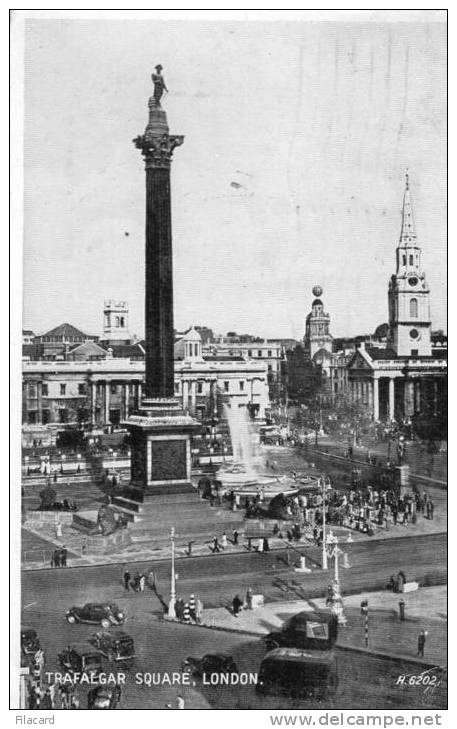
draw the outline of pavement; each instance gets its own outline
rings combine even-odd
[[[369,640],[368,651],[387,656],[397,656],[402,659],[414,660],[427,666],[431,664],[442,667],[447,664],[447,588],[442,586],[419,589],[412,593],[396,594],[388,591],[376,592],[364,592],[343,598],[347,625],[339,628],[338,645],[343,648],[357,648],[365,651],[365,620],[360,613],[360,602],[367,598],[369,605]],[[207,627],[247,633],[261,636],[280,629],[286,620],[301,611],[326,610],[325,598],[270,603],[251,610],[245,609],[235,618],[228,606],[204,610],[202,625]],[[417,657],[417,640],[420,630],[428,630],[424,660]],[[406,620],[400,622],[398,604],[400,599],[404,599]]]

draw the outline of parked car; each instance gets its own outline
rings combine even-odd
[[[97,632],[92,636],[91,643],[97,648],[100,653],[111,661],[123,662],[127,662],[131,660],[135,657],[133,638],[124,632],[118,631],[113,633],[103,632]]]
[[[25,628],[21,628],[21,648],[22,652],[26,655],[33,655],[41,648],[40,642],[38,638],[37,633],[34,629]]]
[[[87,708],[94,710],[115,710],[121,698],[121,687],[117,684],[113,686],[98,686],[90,690],[87,697]]]
[[[225,653],[216,653],[214,654],[206,654],[201,658],[187,657],[183,664],[182,668],[183,672],[188,672],[195,676],[200,677],[204,674],[219,673],[238,673],[238,669],[236,664],[231,656]]]
[[[336,641],[338,628],[337,620],[335,616],[317,614],[304,611],[295,615],[288,620],[280,631],[274,631],[265,636],[264,640],[268,651],[282,646],[293,648],[297,648],[309,650],[327,650],[331,649]]]
[[[102,658],[100,653],[91,645],[87,643],[75,644],[64,649],[58,656],[59,663],[63,670],[71,674],[78,673],[91,673],[97,675],[102,671]]]
[[[66,614],[66,620],[70,623],[78,623],[99,624],[105,629],[115,625],[122,625],[125,620],[125,615],[115,604],[103,603],[89,603],[81,607],[71,607]]]
[[[334,650],[314,650],[308,651],[295,648],[276,648],[266,654],[261,664],[256,688],[256,692],[260,694],[280,694],[289,696],[293,698],[306,698],[324,700],[333,695],[336,691],[338,685],[337,666]]]

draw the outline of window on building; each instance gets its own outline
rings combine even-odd
[[[245,385],[244,381],[240,381],[239,384],[240,391],[244,391],[244,385]]]
[[[116,394],[117,392],[117,385],[111,385],[111,386],[110,390],[111,394]]]
[[[409,264],[410,266],[414,265],[414,257],[415,256],[411,255],[409,257]]]
[[[272,356],[272,350],[268,350],[268,357],[271,358]]]
[[[179,391],[179,382],[175,382],[174,385],[175,392],[178,393]]]
[[[417,357],[418,355],[418,349],[411,349],[411,356],[413,357]]]
[[[35,424],[37,420],[37,412],[35,411],[29,411],[27,414],[28,424]]]
[[[403,266],[406,266],[407,260],[407,258],[405,254],[404,256],[403,254],[402,259]]]
[[[59,409],[59,421],[62,423],[67,423],[68,421],[68,410],[66,409]]]
[[[262,357],[262,350],[258,350],[257,355],[258,357]]]
[[[124,317],[121,317],[120,320],[120,326],[123,327],[124,327],[124,323],[125,321]]]
[[[28,394],[30,398],[36,398],[36,385],[34,384],[29,384],[28,389]]]
[[[86,387],[84,383],[80,383],[79,385],[78,383],[78,394],[81,395],[85,395],[86,391]]]
[[[248,357],[252,357],[252,350],[249,349],[248,352]]]
[[[230,382],[226,381],[224,383],[224,391],[227,392],[229,391],[229,383]]]
[[[44,384],[43,382],[42,387],[42,395],[46,397],[48,396],[49,392],[48,388],[48,384]]]
[[[199,382],[197,384],[197,392],[198,394],[202,394],[203,392],[203,383]]]
[[[66,384],[60,384],[60,395],[62,396],[66,395]],[[65,421],[60,421],[63,422],[67,422]]]
[[[415,297],[410,300],[410,317],[413,318],[417,318],[418,314],[418,301]]]
[[[42,412],[42,424],[45,425],[51,421],[51,414],[49,409],[43,409]]]
[[[268,372],[272,372],[273,368],[271,364],[269,364],[268,367]]]

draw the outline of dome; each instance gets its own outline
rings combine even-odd
[[[183,340],[188,341],[201,342],[201,337],[198,331],[196,331],[193,327],[184,335]]]
[[[315,299],[312,304],[312,307],[319,306],[323,306],[323,304],[321,300],[319,299]]]
[[[323,288],[319,285],[315,285],[312,290],[313,295],[317,297],[318,297],[322,296],[323,292]]]

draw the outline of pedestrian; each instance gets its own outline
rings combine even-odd
[[[258,553],[262,553],[263,551],[263,538],[260,537],[258,540],[257,547],[257,551]]]
[[[201,624],[202,622],[203,604],[201,600],[197,598],[196,602],[195,613],[195,619],[197,624]]]
[[[239,534],[237,530],[235,528],[233,531],[233,543],[234,545],[238,545]]]
[[[251,588],[252,587],[248,587],[246,594],[246,601],[247,609],[252,609],[252,604],[253,592]]]
[[[134,576],[133,578],[132,585],[133,589],[135,592],[139,592],[140,588],[140,581],[141,577],[138,571],[136,571]]]
[[[151,590],[155,590],[156,588],[156,579],[155,574],[153,569],[151,568],[148,575],[148,584]]]
[[[194,594],[190,595],[188,606],[189,604],[189,609],[191,618],[194,620],[196,619],[196,600]]]
[[[266,538],[263,538],[263,551],[265,552],[269,552],[270,550],[270,548],[268,538],[264,537]]]
[[[242,601],[239,596],[240,595],[236,595],[233,599],[232,603],[233,613],[235,617],[238,617],[238,615],[242,607]]]
[[[182,619],[185,624],[190,624],[191,622],[191,618],[189,605],[190,604],[186,603],[184,605]]]
[[[144,592],[144,590],[146,582],[146,577],[145,575],[141,575],[140,577],[139,586],[139,590],[142,592]]]
[[[417,655],[421,657],[424,657],[424,652],[426,637],[426,631],[422,630],[421,630],[418,637],[418,648]]]
[[[220,552],[219,544],[217,536],[213,536],[213,553],[217,553]]]
[[[432,520],[433,520],[434,516],[434,503],[430,500],[427,502],[429,506],[429,519]]]
[[[178,598],[175,603],[175,611],[176,617],[179,621],[183,619],[184,609],[184,601],[180,598]]]
[[[225,532],[222,533],[220,545],[222,549],[225,549],[227,546],[228,545],[227,540],[227,536]]]
[[[68,551],[65,546],[64,544],[62,548],[60,551],[60,563],[62,567],[66,567],[67,565],[67,557]]]
[[[61,554],[60,550],[55,550],[54,553],[54,563],[55,567],[60,567],[61,565]]]
[[[180,695],[178,695],[176,701],[176,708],[179,710],[184,710],[185,708],[185,703],[184,698]]]
[[[127,568],[124,572],[123,577],[124,583],[124,587],[126,591],[129,591],[129,588],[131,576],[131,575]]]

